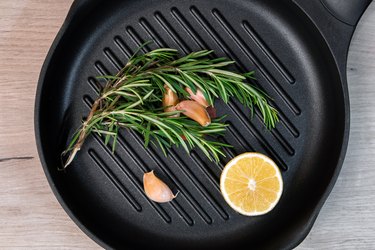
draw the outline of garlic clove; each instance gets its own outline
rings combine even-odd
[[[171,201],[172,200],[176,197],[168,186],[161,180],[157,177],[155,176],[154,171],[150,171],[152,172],[145,173],[143,177],[143,180],[144,190],[147,196],[147,197],[156,202],[162,203]]]
[[[209,105],[208,101],[206,99],[203,94],[203,92],[199,89],[196,90],[196,93],[193,92],[190,88],[186,87],[185,89],[189,94],[191,99],[197,102],[203,106],[203,107],[207,108]]]
[[[208,113],[204,107],[202,105],[195,101],[189,100],[184,100],[179,103],[175,106],[176,110],[183,111],[182,113],[188,117],[194,120],[200,124],[202,126],[207,126],[211,123],[211,119]]]
[[[170,112],[175,111],[175,109],[174,107],[179,101],[177,94],[170,89],[167,85],[164,85],[165,91],[165,92],[162,99],[162,104],[164,108],[164,112]],[[173,117],[177,116],[178,118],[179,114],[175,114],[177,115],[173,115]]]

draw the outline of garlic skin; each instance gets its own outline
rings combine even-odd
[[[164,108],[164,112],[170,112],[175,111],[175,107],[174,107],[179,101],[177,94],[170,89],[167,85],[164,85],[165,91],[165,92],[162,99],[162,104]],[[178,114],[174,115],[171,117],[177,117],[180,115]]]
[[[190,88],[186,87],[185,89],[189,94],[190,95],[189,98],[197,102],[203,106],[203,107],[208,108],[206,107],[210,106],[208,102],[205,98],[201,90],[199,89],[197,89],[195,95],[194,93]]]
[[[204,127],[209,125],[210,123],[211,125],[211,119],[206,109],[202,105],[195,101],[189,100],[184,100],[179,103],[175,106],[176,110],[183,111],[182,113],[186,116],[194,120]]]
[[[215,119],[217,116],[216,108],[212,107],[214,106],[210,106],[206,108],[207,111],[211,119]]]
[[[144,190],[149,199],[159,203],[163,203],[168,202],[172,200],[176,197],[168,186],[162,181],[157,177],[155,175],[153,169],[152,171],[144,174],[143,179]]]

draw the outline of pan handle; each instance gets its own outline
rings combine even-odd
[[[358,21],[369,5],[373,0],[292,0],[295,4],[307,14],[318,29],[325,39],[335,59],[342,77],[345,82],[346,80],[346,73],[347,57],[351,39]]]
[[[360,18],[368,6],[372,1],[373,0],[320,0],[320,1],[330,13],[333,16],[342,22],[352,26],[355,26],[358,22]]]

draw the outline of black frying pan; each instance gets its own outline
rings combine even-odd
[[[332,188],[341,168],[348,140],[349,124],[349,105],[346,78],[346,62],[349,43],[356,23],[371,0],[136,0],[76,0],[47,57],[41,73],[36,97],[35,118],[36,137],[41,161],[50,184],[61,205],[84,232],[105,248],[128,249],[158,247],[177,249],[182,248],[239,249],[241,245],[250,248],[292,248],[299,244],[308,233],[322,205]],[[167,46],[179,49],[182,54],[202,49],[214,49],[217,56],[226,56],[238,62],[234,70],[245,71],[255,69],[259,84],[273,99],[282,119],[275,129],[270,132],[265,130],[258,113],[250,120],[246,109],[234,101],[228,105],[216,104],[220,114],[228,114],[229,130],[223,140],[235,146],[233,150],[227,151],[228,157],[218,165],[210,162],[198,151],[193,151],[190,156],[177,149],[171,150],[167,159],[157,148],[144,149],[139,135],[123,130],[116,150],[113,155],[100,138],[93,136],[89,137],[73,162],[65,172],[59,172],[60,155],[100,90],[100,85],[94,78],[99,75],[116,73],[138,46],[148,39],[155,42],[144,50]],[[284,180],[284,192],[279,203],[273,211],[263,216],[247,217],[237,214],[226,204],[219,191],[219,176],[224,165],[232,157],[245,151],[259,151],[273,158],[281,169]],[[181,192],[176,199],[166,204],[153,203],[145,197],[142,188],[142,173],[152,170]]]

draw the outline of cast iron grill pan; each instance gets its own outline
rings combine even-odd
[[[369,2],[363,0],[362,6],[356,15],[344,23],[331,15],[334,11],[318,1],[287,1],[215,0],[116,1],[92,0],[75,3],[47,58],[41,74],[36,103],[36,135],[42,163],[53,190],[62,205],[75,222],[91,237],[105,248],[130,249],[157,247],[176,249],[185,248],[240,249],[243,245],[247,248],[291,248],[297,245],[307,234],[338,174],[346,150],[349,120],[345,69],[347,49],[354,25]],[[222,159],[219,164],[212,163],[198,150],[193,150],[189,156],[181,149],[173,148],[166,158],[157,147],[144,148],[141,136],[129,130],[122,130],[116,150],[112,155],[110,146],[105,146],[102,138],[95,135],[89,137],[73,162],[64,173],[57,171],[61,153],[100,92],[103,82],[96,80],[96,76],[116,73],[140,45],[149,40],[155,41],[142,52],[161,47],[176,48],[183,54],[202,49],[213,49],[216,56],[225,56],[238,62],[232,69],[239,72],[255,70],[257,79],[254,83],[273,97],[272,103],[280,112],[280,121],[274,130],[266,131],[258,111],[251,119],[249,111],[233,100],[227,105],[217,101],[218,115],[228,115],[227,122],[231,125],[221,141],[232,144],[235,148],[226,150],[227,157]],[[245,217],[234,212],[225,202],[220,193],[219,180],[221,170],[232,157],[247,151],[258,151],[271,157],[281,169],[284,182],[284,192],[278,205],[267,216]],[[153,203],[144,195],[142,181],[143,173],[152,170],[176,190],[181,191],[176,199],[166,204]],[[331,30],[325,26],[319,26],[319,18],[330,22]]]

